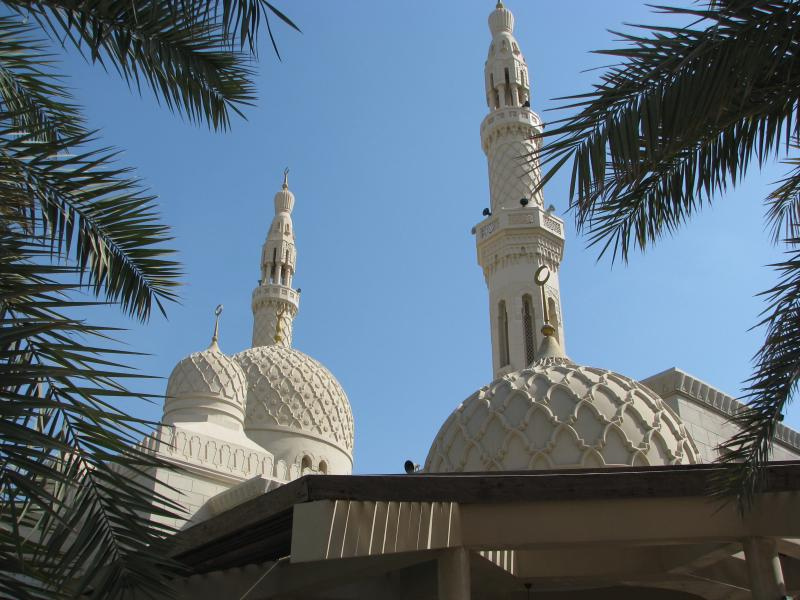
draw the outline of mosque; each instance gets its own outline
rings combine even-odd
[[[182,470],[158,470],[158,490],[186,507],[187,520],[176,521],[175,556],[192,574],[177,582],[179,597],[189,599],[493,599],[781,599],[800,591],[800,434],[779,424],[764,488],[753,511],[742,515],[734,505],[710,500],[705,491],[716,473],[717,446],[736,430],[727,420],[742,406],[732,397],[675,368],[638,382],[608,370],[573,363],[567,356],[559,283],[565,228],[536,188],[539,166],[519,159],[534,152],[542,123],[530,106],[530,82],[526,62],[514,34],[514,16],[500,1],[489,17],[491,40],[484,73],[488,112],[479,129],[488,163],[490,206],[474,229],[478,258],[488,289],[494,380],[457,405],[442,425],[421,468],[404,475],[353,476],[354,420],[347,397],[334,375],[313,358],[292,347],[292,325],[300,307],[300,293],[292,286],[297,262],[292,214],[295,200],[286,175],[274,199],[275,213],[260,255],[260,281],[252,295],[253,326],[252,347],[230,356],[220,350],[218,321],[208,348],[180,360],[169,378],[161,428],[148,443],[149,451]]]

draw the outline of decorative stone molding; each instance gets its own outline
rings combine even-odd
[[[146,439],[144,443],[145,448],[169,460],[210,470],[220,474],[243,479],[247,479],[258,476],[269,478],[274,478],[274,460],[271,454],[265,450],[258,451],[230,442],[179,427],[162,425],[152,437]]]
[[[221,399],[235,405],[244,406],[246,382],[243,372],[237,363],[214,347],[200,352],[193,353],[180,361],[173,370],[169,378],[166,393],[165,412],[168,411],[172,400],[187,397],[201,396]]]
[[[278,427],[312,434],[328,441],[348,454],[352,455],[354,430],[352,413],[346,396],[340,385],[330,372],[318,362],[307,355],[293,348],[274,345],[248,349],[233,357],[241,365],[247,379],[247,391],[245,429]]]
[[[252,340],[253,346],[261,346],[275,344],[290,346],[293,338],[293,320],[297,313],[299,300],[295,291],[289,288],[271,285],[254,289],[252,305],[254,318]],[[280,324],[281,341],[276,343],[275,339],[279,318]],[[272,287],[283,294],[279,296],[268,293]]]
[[[434,440],[425,464],[425,472],[498,471],[530,469],[578,468],[625,465],[661,465],[694,463],[698,461],[697,449],[677,415],[651,390],[624,376],[605,370],[575,365],[561,358],[538,362],[525,369],[507,374],[469,397],[449,417]]]
[[[747,407],[733,397],[696,378],[681,370],[674,367],[642,380],[642,383],[664,398],[677,394],[681,394],[728,417],[732,417]],[[775,436],[776,440],[800,452],[800,433],[779,423],[776,427]]]

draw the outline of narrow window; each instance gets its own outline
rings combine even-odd
[[[308,456],[304,456],[301,462],[301,474],[305,474],[311,471],[312,467],[312,459]]]
[[[324,461],[320,461],[319,466],[319,472],[323,474],[328,474],[328,467],[327,462],[323,460]]]
[[[512,106],[511,87],[510,82],[509,69],[506,67],[504,71],[505,75],[505,102],[506,106]]]
[[[529,366],[534,360],[535,348],[533,307],[532,298],[530,294],[525,294],[522,299],[523,303],[523,320],[524,338],[526,358],[526,362]]]
[[[277,283],[276,263],[277,249],[273,247],[272,262],[269,283]]]
[[[498,309],[498,334],[500,366],[503,367],[508,365],[510,361],[509,356],[508,325],[508,320],[505,300],[499,302]]]

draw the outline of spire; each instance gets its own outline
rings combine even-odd
[[[215,322],[214,329],[209,349],[219,351],[219,347],[218,343],[219,337],[219,324],[220,316],[223,311],[223,304],[218,304],[214,311],[215,317]]]
[[[514,26],[514,16],[501,2],[489,17],[489,25],[492,37],[484,69],[486,101],[490,112],[481,128],[482,145],[490,161],[490,210],[495,211],[502,207],[516,207],[522,198],[532,204],[542,204],[542,195],[536,189],[536,184],[540,178],[539,164],[523,158],[530,155],[537,148],[536,136],[542,131],[540,119],[530,108],[531,87],[527,64],[519,43],[513,34]]]
[[[254,316],[253,337],[253,347],[276,344],[290,346],[292,338],[292,321],[299,308],[299,293],[293,287],[296,259],[294,228],[291,216],[295,201],[294,194],[289,190],[288,181],[289,168],[283,171],[283,181],[280,190],[274,195],[274,209],[275,213],[262,249],[260,265],[261,276],[258,287],[253,292],[252,307]]]
[[[540,169],[536,154],[539,148],[542,125],[538,115],[530,109],[530,81],[526,62],[514,33],[514,17],[501,0],[488,18],[492,38],[485,67],[485,91],[489,112],[480,127],[482,148],[487,157],[489,170],[489,208],[484,211],[484,219],[475,227],[478,261],[482,268],[489,292],[494,375],[498,377],[512,370],[519,370],[544,357],[564,359],[558,272],[563,252],[564,225],[562,220],[545,209],[543,194],[538,188]]]

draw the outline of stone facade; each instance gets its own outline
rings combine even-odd
[[[261,277],[252,297],[253,323],[253,346],[233,357],[224,354],[218,346],[218,322],[209,349],[189,355],[175,366],[168,383],[161,428],[144,446],[164,461],[181,469],[181,474],[162,467],[155,474],[157,492],[185,507],[185,518],[168,524],[177,527],[195,523],[308,473],[349,474],[352,470],[354,424],[349,402],[338,381],[321,363],[291,347],[293,320],[299,310],[299,291],[291,287],[296,265],[295,233],[291,215],[295,199],[288,187],[287,170],[281,190],[274,197],[275,214],[262,249],[260,265]]]
[[[730,422],[730,418],[745,407],[739,401],[677,368],[672,368],[642,380],[642,383],[660,395],[665,401],[681,418],[686,429],[695,441],[703,462],[713,462],[719,458],[718,446],[738,432],[737,426]],[[779,424],[774,441],[772,460],[794,460],[800,458],[800,433]]]

